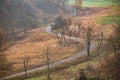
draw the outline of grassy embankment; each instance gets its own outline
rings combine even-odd
[[[114,6],[116,7],[112,7],[110,13],[109,11],[108,15],[99,17],[95,20],[100,24],[105,25],[115,24],[119,24],[120,22],[120,7],[119,9],[120,6]]]

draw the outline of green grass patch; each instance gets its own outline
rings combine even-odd
[[[103,24],[103,25],[116,24],[120,23],[120,15],[109,15],[111,16],[106,16],[98,17],[97,19],[97,23]]]
[[[69,5],[70,6],[75,5],[75,0],[69,0],[65,2],[65,5]]]
[[[111,6],[115,6],[119,5],[119,3],[107,2],[104,1],[100,2],[88,2],[84,1],[82,4],[82,6],[87,7],[100,7]]]
[[[24,79],[27,80],[47,80],[45,76],[36,76],[38,77],[34,77],[29,79]]]
[[[102,0],[84,0],[82,4],[83,7],[100,7],[111,6],[115,6],[120,4],[119,1],[115,2],[108,0],[110,1]],[[66,5],[72,6],[76,4],[76,1],[74,0],[68,0],[65,2],[65,6]]]

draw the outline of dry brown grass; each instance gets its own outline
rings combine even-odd
[[[102,25],[97,23],[96,20],[98,17],[103,16],[107,16],[113,14],[118,14],[120,13],[113,12],[110,7],[104,7],[106,8],[97,7],[99,8],[94,8],[92,9],[96,12],[89,13],[91,14],[85,13],[88,11],[84,12],[85,14],[85,16],[75,17],[72,18],[72,23],[75,24],[80,22],[81,21],[82,22],[82,26],[85,28],[87,28],[91,26],[95,27],[94,28],[94,33],[96,37],[99,33],[100,35],[100,31],[101,33],[103,29],[104,34],[104,37],[108,38],[109,36],[113,34],[113,29],[112,25]],[[78,31],[78,27],[76,25],[76,31]],[[75,25],[71,26],[69,26],[73,28],[74,26]]]
[[[55,62],[63,59],[73,55],[77,52],[84,48],[83,44],[80,44],[76,46],[77,45],[72,45],[68,47],[62,46],[64,45],[59,45],[57,39],[58,38],[54,38],[56,37],[51,35],[47,33],[46,33],[44,28],[38,28],[40,29],[29,30],[26,38],[23,38],[14,42],[13,41],[14,45],[10,46],[6,52],[5,52],[7,56],[7,58],[10,62],[14,62],[17,63],[13,65],[15,71],[20,70],[23,68],[23,64],[21,64],[23,59],[21,59],[25,57],[25,55],[30,57],[30,68],[32,68],[46,64],[46,56],[45,54],[47,46],[49,45],[49,52],[50,58],[50,62]],[[23,33],[21,33],[16,36],[21,37],[25,36],[23,34]]]

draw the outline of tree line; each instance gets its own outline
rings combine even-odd
[[[0,77],[5,77],[6,75],[6,74],[10,73],[11,69],[12,71],[12,65],[15,63],[12,63],[8,60],[7,60],[5,52],[5,50],[7,50],[9,46],[7,44],[7,40],[9,40],[13,38],[16,38],[17,33],[22,32],[20,31],[24,32],[25,36],[27,35],[27,30],[32,28],[36,27],[36,19],[34,11],[28,4],[24,3],[24,0],[0,0]],[[23,62],[24,63],[22,63],[24,67],[25,71],[26,72],[28,65],[29,57],[25,57],[23,60],[22,58]]]
[[[35,16],[34,11],[28,4],[24,3],[24,0],[16,0],[18,1],[14,0],[1,0],[0,3],[0,13],[1,11],[0,16],[0,27],[4,27],[3,28],[6,32],[8,34],[13,37],[16,37],[16,34],[18,29],[22,29],[22,30],[25,34],[26,35],[28,29],[30,29],[30,27],[34,27],[32,28],[36,27],[36,20]]]

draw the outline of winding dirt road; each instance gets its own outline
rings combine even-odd
[[[86,48],[87,50],[87,46],[83,51],[81,51],[78,53],[72,56],[67,58],[51,64],[50,65],[51,68],[55,68],[57,66],[61,65],[65,63],[68,63],[77,59],[83,56],[83,55],[87,55],[87,51]],[[14,75],[7,76],[4,78],[0,78],[0,80],[8,79],[21,76],[25,74],[25,72],[19,72],[21,73],[12,74]],[[29,70],[27,71],[28,75],[30,73],[33,73],[40,70],[47,69],[47,65],[42,66],[31,70]],[[56,35],[52,32],[51,27],[51,26],[49,26],[46,28],[46,32],[51,33],[49,34]],[[96,46],[94,43],[91,43],[91,50],[93,50]],[[77,38],[77,41],[79,41],[83,43],[85,42],[83,39],[79,38]],[[76,38],[75,37],[71,37],[72,40],[76,40]],[[66,36],[64,37],[69,39],[69,36],[65,35]],[[61,35],[62,34],[58,34],[59,38]]]

